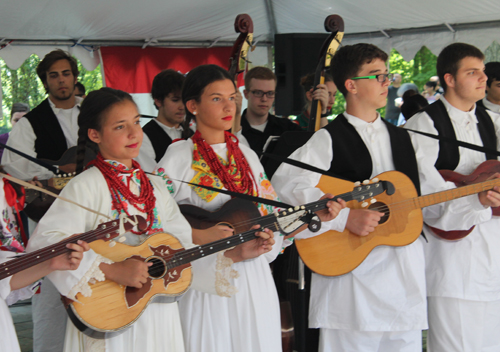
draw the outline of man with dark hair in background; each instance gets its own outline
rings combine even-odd
[[[59,160],[66,150],[77,145],[78,125],[77,120],[82,99],[75,96],[75,85],[77,81],[78,71],[76,60],[66,52],[58,49],[47,54],[37,67],[37,73],[45,88],[48,97],[15,125],[10,134],[7,145],[36,158],[51,160]],[[5,150],[1,162],[7,172],[16,177],[26,180],[30,180],[36,177],[40,179],[47,179],[54,176],[52,172],[26,159],[11,151]]]
[[[183,126],[182,126],[185,116],[185,109],[181,95],[182,86],[185,78],[181,73],[171,69],[167,69],[162,71],[155,76],[152,85],[151,95],[158,113],[156,118],[151,120],[143,127],[144,137],[137,160],[145,171],[151,172],[155,169],[156,165],[165,153],[168,147],[174,140],[182,138]]]
[[[485,65],[485,74],[487,75],[486,96],[481,100],[477,101],[477,105],[492,111],[496,113],[500,113],[500,62],[490,62]]]

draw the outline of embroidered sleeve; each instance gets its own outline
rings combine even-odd
[[[233,260],[223,255],[225,251],[217,253],[216,270],[216,275],[215,288],[218,295],[222,297],[230,297],[238,292],[237,288],[231,284],[230,279],[238,278],[239,274],[236,270],[232,269]]]
[[[155,173],[159,176],[161,176],[162,177],[169,192],[173,197],[174,193],[174,188],[173,181],[166,175],[165,170],[164,168],[158,168]]]
[[[74,286],[68,294],[67,297],[73,300],[76,300],[75,296],[79,293],[86,297],[90,297],[92,292],[91,288],[89,284],[93,284],[99,281],[105,281],[105,275],[98,266],[102,263],[109,264],[113,264],[113,261],[98,254],[96,259],[90,268],[86,273],[81,279],[78,284]]]

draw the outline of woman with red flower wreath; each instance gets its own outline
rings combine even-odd
[[[81,171],[85,146],[98,147],[98,156],[91,167],[81,173],[68,183],[60,195],[116,220],[121,214],[141,215],[147,219],[148,227],[143,231],[133,230],[125,234],[125,244],[138,245],[149,235],[158,232],[167,232],[176,236],[186,249],[193,246],[191,227],[180,213],[177,205],[171,196],[163,178],[158,176],[148,176],[133,158],[137,157],[142,142],[143,134],[139,121],[140,117],[135,104],[128,93],[108,88],[103,88],[89,94],[83,102],[78,120],[79,132],[77,171]],[[150,303],[134,324],[119,335],[99,340],[84,335],[69,321],[67,325],[64,351],[91,351],[122,352],[145,351],[166,352],[185,352],[177,304],[162,302],[161,296]],[[48,277],[62,294],[73,299],[78,292],[87,297],[92,295],[90,282],[108,279],[125,286],[141,288],[149,276],[148,267],[152,264],[132,259],[115,263],[91,250],[84,254],[80,268],[70,274],[63,272],[52,273]],[[30,249],[39,248],[74,234],[95,229],[104,217],[57,199],[41,220],[30,242]],[[193,287],[217,295],[216,287],[223,286],[224,271],[230,272],[229,266],[220,264],[224,261],[223,254],[215,254],[193,262]],[[233,255],[238,262],[266,251],[274,242],[271,234],[260,232],[258,238],[227,251],[225,255]]]
[[[207,177],[212,180],[211,187],[266,198],[277,199],[257,156],[251,149],[241,144],[235,136],[228,132],[236,112],[236,87],[227,71],[215,65],[204,65],[191,70],[187,76],[182,91],[182,98],[186,108],[187,118],[196,118],[197,131],[189,140],[177,142],[171,145],[157,166],[174,181],[174,199],[180,204],[191,204],[214,212],[230,199],[228,195],[179,182],[177,180],[198,184],[207,184]],[[179,304],[187,351],[208,352],[252,352],[257,351],[282,352],[279,302],[269,265],[291,240],[275,235],[276,242],[272,250],[256,258],[236,263],[231,267],[236,271],[230,282],[235,287],[227,290],[229,297],[225,298],[207,294],[193,289],[183,297]],[[321,214],[322,219],[333,219],[343,206],[335,202],[328,202],[329,210]],[[215,237],[194,237],[194,243],[200,244],[213,241]],[[273,211],[272,207],[258,204],[261,214],[265,215]]]

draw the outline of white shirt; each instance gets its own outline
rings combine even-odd
[[[153,172],[155,169],[157,164],[156,161],[156,154],[151,141],[148,136],[144,132],[143,139],[142,143],[138,157],[134,159],[139,163],[144,171],[149,172]],[[173,141],[182,137],[183,130],[182,126],[176,127],[170,127],[162,123],[155,118],[153,121],[162,129],[163,129],[172,140]]]
[[[498,233],[500,222],[499,217],[492,217],[491,208],[486,208],[480,204],[477,194],[447,202],[434,205],[423,209],[425,223],[442,230],[464,230],[476,225],[473,231],[466,237],[457,241],[442,240],[435,236],[428,227],[424,225],[424,232],[429,242],[425,247],[427,288],[428,296],[448,297],[480,301],[500,300],[500,277],[498,273],[500,266],[500,237]],[[434,166],[439,153],[439,141],[425,136],[410,132],[417,157],[422,195],[455,188],[454,183],[445,181]],[[477,119],[475,115],[475,108],[466,113],[452,106],[445,98],[441,97],[452,123],[458,140],[482,146],[483,144],[477,129]],[[455,171],[461,174],[467,175],[474,171],[478,165],[486,160],[484,153],[459,147],[460,159]],[[411,118],[404,127],[438,135],[432,120],[427,113],[421,112]],[[493,121],[498,139],[500,128],[500,115],[488,111]]]
[[[487,109],[492,111],[496,113],[500,113],[500,105],[490,102],[486,97],[482,99],[483,103],[486,108]]]
[[[312,274],[309,319],[309,328],[346,329],[364,331],[403,331],[423,329],[427,328],[423,244],[420,238],[412,244],[401,247],[380,246],[375,248],[359,266],[351,272],[341,276],[329,277],[316,274]],[[324,193],[316,187],[322,175],[283,163],[273,176],[272,183],[281,199],[289,204],[296,205],[315,201]],[[370,152],[373,164],[372,177],[386,171],[394,170],[391,147],[388,130],[379,115],[374,122],[369,123],[348,114],[343,113],[348,122],[353,125]],[[331,138],[328,131],[321,129],[313,135],[307,143],[289,157],[324,170],[328,170],[334,155]],[[306,230],[296,236],[297,239],[315,236],[329,230],[344,231],[349,212],[347,208],[342,210],[337,218],[329,222],[323,222],[320,231],[314,234]]]
[[[5,149],[3,155],[1,162],[7,172],[13,176],[25,180],[30,180],[36,176],[41,180],[50,178],[54,176],[52,172],[43,167],[28,160],[9,150]],[[78,123],[79,107],[82,101],[81,97],[75,97],[75,106],[71,109],[57,109],[49,98],[49,103],[60,124],[66,138],[67,148],[76,146],[78,135]],[[7,145],[36,158],[35,145],[36,136],[31,124],[28,119],[20,119],[13,128],[9,135],[9,139]]]

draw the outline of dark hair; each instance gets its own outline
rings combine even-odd
[[[429,81],[425,83],[425,86],[430,87],[434,90],[437,88],[437,82],[433,81]]]
[[[347,90],[344,83],[349,79],[357,76],[363,65],[371,62],[376,59],[379,59],[386,63],[388,56],[384,51],[371,44],[361,43],[353,45],[347,45],[340,48],[333,57],[331,63],[331,73],[334,82],[340,92],[345,96],[347,95]]]
[[[68,61],[73,75],[76,79],[79,73],[76,59],[72,57],[69,53],[64,51],[60,49],[57,49],[47,54],[44,58],[39,64],[36,71],[44,86],[46,85],[47,81],[47,72],[54,63],[60,60],[64,59]],[[46,87],[46,93],[48,91]]]
[[[401,112],[405,118],[407,120],[408,120],[414,115],[422,109],[429,105],[429,104],[426,98],[419,94],[415,94],[415,95],[410,96],[405,99],[401,107]]]
[[[439,81],[445,93],[447,89],[446,83],[444,76],[449,73],[454,77],[458,71],[460,62],[463,58],[470,57],[477,58],[484,61],[484,54],[477,48],[471,45],[463,43],[453,43],[444,48],[438,56],[437,61],[437,72],[439,79]]]
[[[85,151],[87,147],[97,153],[98,149],[97,145],[88,138],[88,130],[93,129],[101,131],[106,112],[114,105],[125,101],[129,101],[135,103],[130,95],[123,91],[110,88],[102,88],[98,90],[90,92],[87,97],[83,100],[78,118],[78,124],[79,128],[78,135],[76,167],[76,172],[80,174],[84,167]]]
[[[206,86],[214,82],[228,79],[232,82],[236,90],[236,86],[228,71],[216,65],[211,64],[209,65],[202,65],[195,68],[188,73],[185,80],[182,90],[182,100],[186,109],[186,117],[183,128],[186,133],[190,132],[189,125],[194,116],[187,108],[186,103],[193,99],[197,102],[201,102],[201,97]],[[183,138],[187,138],[185,134],[183,134]]]
[[[247,91],[250,90],[250,83],[251,79],[266,80],[273,80],[277,83],[277,78],[273,71],[266,67],[260,66],[251,69],[246,73],[245,78],[245,88]]]
[[[174,93],[181,92],[182,88],[185,78],[182,74],[172,69],[168,69],[162,71],[155,76],[152,84],[151,95],[153,99],[157,99],[163,102],[163,101],[170,93]],[[159,107],[154,103],[155,107],[158,109]]]
[[[29,112],[30,110],[30,108],[28,104],[22,103],[15,103],[12,105],[10,117],[12,120],[12,116],[17,112]]]
[[[500,81],[500,62],[490,62],[485,65],[485,74],[486,74],[488,78],[487,82],[487,86],[490,87],[494,80],[499,81]]]
[[[75,88],[79,88],[77,89],[83,94],[81,95],[85,95],[86,91],[86,89],[84,85],[80,82],[78,81],[77,83],[76,81]]]
[[[402,96],[402,100],[404,101],[410,97],[418,94],[418,92],[412,89],[408,89],[410,90],[405,91],[403,95]]]

